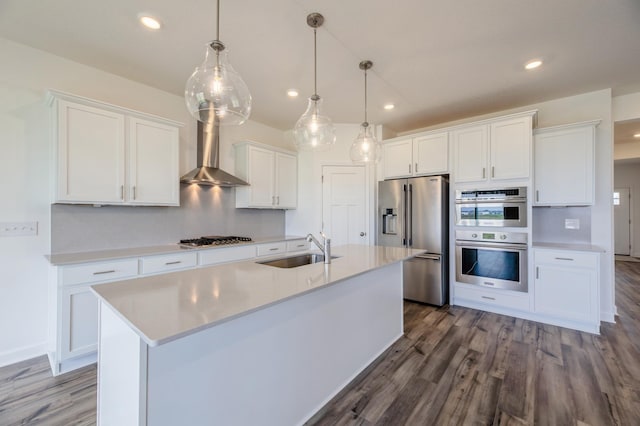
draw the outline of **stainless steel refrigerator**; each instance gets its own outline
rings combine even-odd
[[[448,192],[448,180],[444,175],[412,178],[379,181],[377,219],[377,244],[385,246],[402,246],[424,250],[424,253],[405,261],[403,266],[404,298],[425,303],[441,306],[448,303],[449,276],[448,255]]]

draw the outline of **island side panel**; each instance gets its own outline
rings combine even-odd
[[[147,346],[133,330],[104,302],[100,302],[99,354],[98,359],[98,425],[102,426],[117,425],[121,426],[146,425],[146,386]]]
[[[153,425],[176,424],[240,424],[287,425],[301,424],[309,418],[403,334],[402,263],[398,262],[219,325],[193,335],[148,349],[148,422]]]

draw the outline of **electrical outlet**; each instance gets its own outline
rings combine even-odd
[[[578,219],[565,219],[565,229],[569,229],[576,230],[580,229],[580,220]]]
[[[25,236],[34,236],[38,234],[38,222],[0,222],[0,237]]]

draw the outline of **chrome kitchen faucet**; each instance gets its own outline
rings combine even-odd
[[[323,240],[322,245],[310,232],[306,237],[307,242],[312,242],[324,253],[324,264],[331,264],[331,242],[330,238],[327,238],[325,234],[320,230],[320,235]]]

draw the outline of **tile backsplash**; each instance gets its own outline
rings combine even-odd
[[[235,209],[235,189],[192,185],[181,185],[181,207],[147,207],[109,206],[97,207],[82,205],[55,204],[51,206],[51,254],[159,245],[176,243],[182,238],[193,238],[205,235],[229,235],[248,236],[253,238],[262,237],[280,236],[285,234],[285,215],[283,210]]]
[[[534,243],[540,243],[544,242],[549,243],[586,244],[591,244],[591,207],[533,207],[533,213],[532,230]]]

